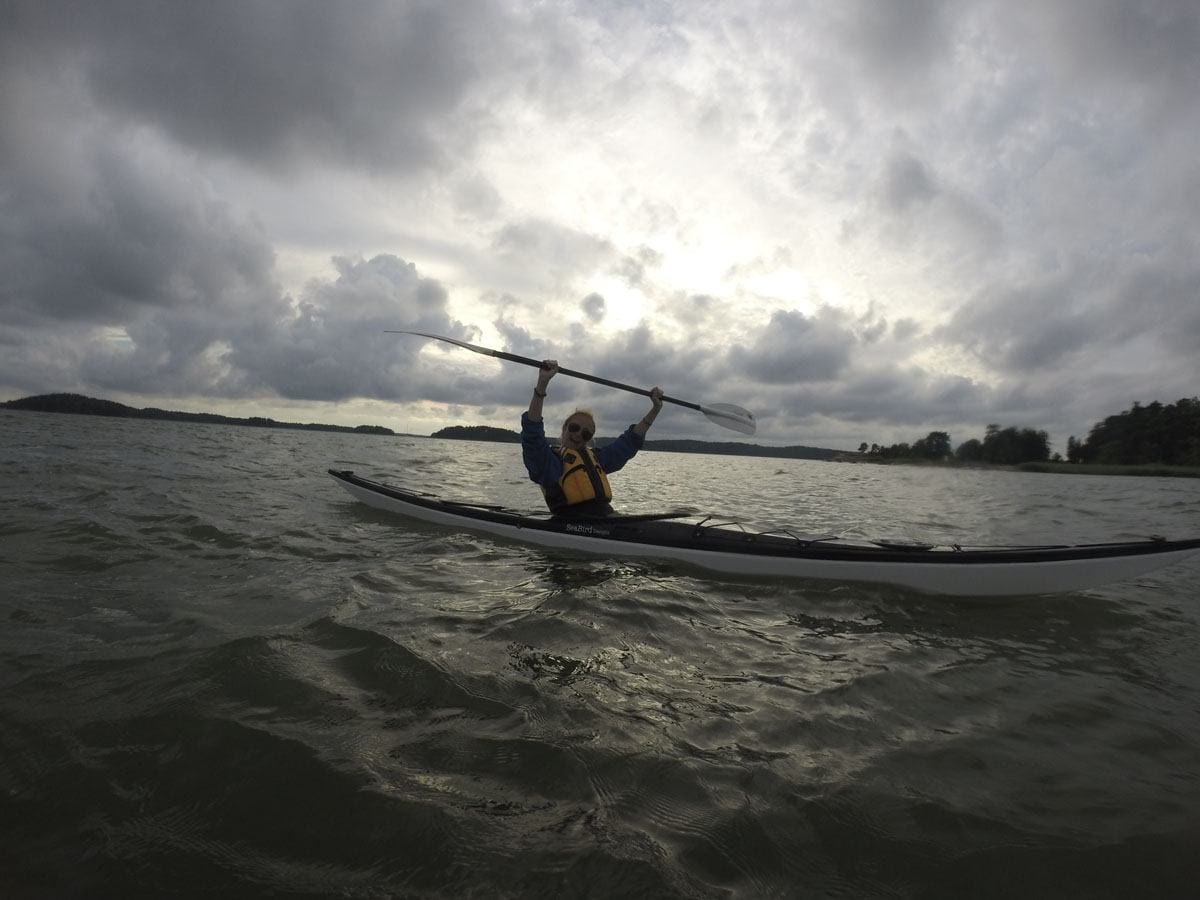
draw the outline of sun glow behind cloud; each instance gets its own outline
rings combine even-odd
[[[934,424],[976,428],[994,418],[1051,429],[1057,441],[1130,404],[1194,394],[1197,296],[1195,156],[1198,12],[1186,3],[1009,5],[995,2],[693,5],[673,4],[294,4],[295,30],[274,31],[248,8],[111,3],[65,18],[46,4],[26,4],[0,55],[14,141],[0,173],[0,260],[9,276],[0,299],[0,388],[13,395],[77,386],[101,395],[140,388],[259,409],[272,396],[316,404],[383,402],[424,423],[437,412],[511,424],[527,382],[501,367],[378,341],[383,327],[422,327],[534,354],[610,354],[604,363],[688,395],[721,383],[777,430],[759,436],[769,442],[911,441]],[[668,414],[655,427],[700,437],[704,423]],[[209,29],[216,17],[247,40],[216,50]]]
[[[591,283],[591,289],[605,300],[605,312],[600,324],[606,331],[621,331],[633,328],[647,316],[648,305],[642,292],[619,278],[610,276],[595,278]]]

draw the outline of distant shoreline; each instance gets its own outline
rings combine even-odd
[[[410,437],[427,437],[423,435],[399,434],[385,427],[372,425],[348,426],[290,423],[261,417],[237,418],[214,414],[173,411],[151,408],[139,409],[112,401],[75,394],[60,393],[34,396],[0,403],[0,408],[27,411],[77,414],[145,420],[170,421],[211,424]],[[755,444],[690,440],[646,441],[644,450],[652,451],[820,460],[832,460],[842,452],[830,449],[801,446],[773,447]],[[429,438],[509,443],[520,443],[520,435],[518,431],[488,426],[452,426],[435,431]],[[597,437],[597,444],[601,446],[613,438]]]
[[[844,451],[798,445],[779,447],[774,447],[749,443],[690,440],[651,440],[647,439],[642,450],[649,452],[669,452],[802,459],[829,461],[838,457]],[[521,437],[518,431],[490,426],[450,426],[433,433],[432,438],[512,443],[520,443]],[[598,436],[595,440],[595,446],[602,447],[614,438]]]
[[[1026,473],[1109,476],[1200,478],[1200,468],[1185,466],[1170,466],[1159,464],[1124,465],[1041,461],[1032,461],[1015,464],[999,464],[950,460],[928,460],[900,457],[891,459],[851,454],[839,455],[834,461],[854,464],[976,470],[1010,471]]]
[[[669,452],[825,461],[855,464],[917,466],[943,468],[981,469],[1054,474],[1200,478],[1200,468],[1157,465],[1109,465],[1061,462],[1030,462],[1014,465],[998,465],[903,458],[883,459],[858,453],[799,445],[778,447],[746,443],[687,440],[647,440],[643,450],[651,452]],[[387,427],[372,425],[348,426],[283,422],[263,417],[238,418],[206,413],[195,413],[148,408],[140,409],[115,402],[76,394],[46,394],[0,403],[0,408],[24,411],[77,414],[146,420],[375,435],[382,436],[477,441],[515,444],[520,442],[520,432],[491,426],[450,426],[427,435],[397,433]],[[601,446],[613,438],[598,437],[597,444]]]
[[[385,427],[372,425],[348,426],[284,422],[262,417],[239,418],[205,413],[195,413],[148,408],[139,409],[115,402],[73,394],[47,394],[4,402],[0,407],[21,411],[78,414],[117,418],[253,427],[397,436],[395,432]]]

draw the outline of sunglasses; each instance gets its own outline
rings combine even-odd
[[[573,434],[577,432],[581,432],[581,437],[585,442],[591,439],[594,433],[593,430],[582,426],[577,422],[572,422],[567,425],[567,431]]]

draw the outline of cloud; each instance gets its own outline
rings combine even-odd
[[[1194,137],[1200,127],[1200,10],[1185,0],[1058,2],[1018,7],[997,1],[798,4],[764,0],[725,13],[685,4],[328,3],[317,0],[175,4],[7,1],[0,51],[0,389],[12,395],[60,389],[219,398],[251,407],[269,397],[319,402],[361,397],[511,422],[527,396],[530,372],[381,331],[409,327],[468,338],[691,397],[754,407],[766,440],[788,442],[817,422],[826,436],[891,440],[881,432],[1002,421],[1076,434],[1132,402],[1193,395],[1200,338],[1200,273],[1194,239],[1200,196]],[[624,416],[630,399],[564,380],[555,400],[585,400]],[[657,428],[687,430],[686,417],[665,417]]]
[[[91,385],[91,389],[203,391],[234,397],[246,386],[204,357],[212,346],[235,337],[257,340],[288,305],[275,279],[275,255],[271,244],[254,219],[213,193],[209,185],[151,134],[96,126],[85,143],[52,154],[53,173],[46,172],[44,159],[27,146],[12,152],[0,186],[0,265],[7,274],[0,286],[0,317],[16,350],[0,360],[0,382],[33,392]]]
[[[1030,373],[1048,365],[1057,364],[1090,345],[1104,327],[1103,318],[1081,307],[1071,281],[1060,277],[1041,283],[1008,288],[997,287],[981,293],[958,309],[940,335],[944,339],[957,343],[974,352],[981,361],[993,369],[1015,375]]]
[[[894,154],[888,161],[881,180],[880,201],[882,208],[893,215],[904,215],[919,207],[934,201],[941,192],[936,186],[933,178],[925,165],[909,153]]]
[[[238,292],[254,292],[271,287],[273,251],[264,234],[250,218],[241,215],[153,140],[107,134],[63,163],[59,179],[42,179],[32,166],[18,163],[7,169],[0,205],[0,224],[6,236],[0,258],[7,275],[0,290],[0,306],[7,317],[26,322],[75,320],[114,325],[157,308],[179,308]]]
[[[924,258],[938,260],[949,269],[968,267],[977,272],[979,264],[1008,250],[1002,226],[968,188],[957,188],[949,184],[924,161],[905,148],[909,138],[900,136],[884,161],[875,185],[873,201],[857,218],[853,229],[877,233],[882,239],[900,251],[921,253]]]
[[[643,285],[646,281],[648,270],[660,265],[663,258],[661,253],[648,246],[641,246],[632,253],[623,256],[613,265],[612,272],[631,286],[636,287]]]
[[[951,61],[953,50],[953,5],[939,0],[898,0],[886,3],[875,3],[870,0],[854,0],[848,3],[839,4],[833,16],[834,33],[841,37],[841,49],[854,60],[862,78],[882,92],[892,101],[921,102],[939,68]]]
[[[974,421],[978,408],[991,408],[996,400],[988,387],[963,376],[938,374],[915,365],[889,366],[865,366],[856,370],[853,376],[825,389],[807,386],[797,391],[789,391],[781,403],[783,412],[800,420],[815,416],[877,424],[890,428],[920,422],[927,430],[913,437],[921,437],[935,426]]]
[[[136,393],[152,382],[158,390],[173,392],[197,391],[221,397],[272,396],[299,400],[334,401],[360,397],[400,401],[437,394],[445,400],[455,379],[442,379],[443,391],[433,389],[439,381],[418,357],[421,341],[383,333],[389,329],[419,330],[463,338],[468,332],[445,313],[446,292],[438,282],[420,276],[413,265],[390,255],[369,259],[335,259],[336,279],[312,282],[294,304],[283,297],[274,307],[275,317],[248,318],[248,313],[261,307],[239,308],[231,319],[218,304],[181,310],[159,310],[126,329],[127,339],[100,344],[81,364],[87,379],[108,388]]]
[[[792,384],[833,379],[840,375],[848,364],[858,338],[837,311],[824,306],[816,315],[810,317],[798,312],[781,310],[773,313],[768,324],[747,343],[734,344],[729,354],[732,365],[752,379],[769,384]]]
[[[294,399],[340,400],[358,396],[394,400],[418,398],[421,368],[414,365],[419,344],[410,339],[383,333],[387,329],[418,330],[463,339],[467,332],[446,313],[446,289],[437,281],[419,276],[415,265],[389,254],[368,259],[335,258],[337,277],[331,281],[313,281],[293,310],[275,325],[264,344],[238,344],[231,360],[258,385]]]
[[[105,3],[16,3],[25,63],[47,71],[69,69],[85,84],[91,102],[111,116],[148,126],[197,151],[227,154],[261,166],[320,158],[344,164],[406,169],[443,165],[446,157],[445,132],[466,136],[454,127],[454,117],[480,72],[475,60],[486,57],[506,30],[495,25],[501,8],[491,3],[388,2],[365,0],[353,10],[318,0],[268,1],[247,5],[231,0],[166,5],[133,0]]]
[[[1134,5],[1114,0],[1093,2],[1069,1],[1025,7],[1007,23],[1020,40],[1033,42],[1047,71],[1084,96],[1111,95],[1123,100],[1122,109],[1148,121],[1167,126],[1180,107],[1194,102],[1195,86],[1200,80],[1200,23],[1195,5],[1185,0],[1152,0]]]
[[[1072,258],[1057,272],[1041,279],[991,285],[963,304],[937,334],[939,339],[955,343],[973,352],[986,365],[1007,375],[1022,377],[1045,371],[1064,370],[1086,363],[1086,358],[1098,354],[1110,369],[1126,356],[1125,349],[1147,341],[1181,354],[1200,353],[1200,266],[1179,243],[1131,258],[1102,261],[1089,256]]]
[[[296,302],[277,284],[273,246],[254,219],[213,193],[210,186],[158,139],[143,132],[98,128],[89,144],[58,160],[59,179],[42,178],[36,155],[19,158],[6,170],[0,200],[0,264],[8,274],[0,288],[4,340],[11,348],[0,360],[0,382],[31,393],[58,389],[199,394],[228,398],[269,395],[321,401],[359,396],[393,399],[419,397],[397,342],[381,330],[406,327],[451,334],[464,333],[446,312],[446,290],[434,280],[420,277],[412,264],[386,254],[367,260],[335,259],[336,279],[311,283]]]
[[[581,270],[588,271],[602,268],[616,257],[616,250],[610,241],[571,227],[541,219],[526,219],[522,221],[505,224],[496,235],[492,245],[495,252],[511,261],[534,267],[539,271],[560,277]]]
[[[606,311],[606,306],[604,298],[599,294],[593,292],[585,297],[581,305],[583,311],[586,318],[593,323],[598,323],[603,319]]]
[[[657,305],[659,313],[665,326],[677,330],[680,335],[690,337],[712,332],[719,321],[723,310],[727,310],[729,305],[721,296],[705,293],[689,293],[676,291],[665,293],[659,300]]]

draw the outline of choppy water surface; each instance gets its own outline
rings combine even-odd
[[[358,505],[323,473],[331,466],[456,497],[537,508],[514,446],[0,412],[0,618],[0,896],[11,897],[163,896],[798,897],[1192,897],[1200,880],[1200,565],[1193,562],[1112,588],[1049,598],[970,604],[863,586],[714,579],[678,566],[566,556],[414,524]],[[960,472],[645,452],[613,479],[626,512],[686,508],[810,532],[1003,543],[1200,533],[1200,481]]]

